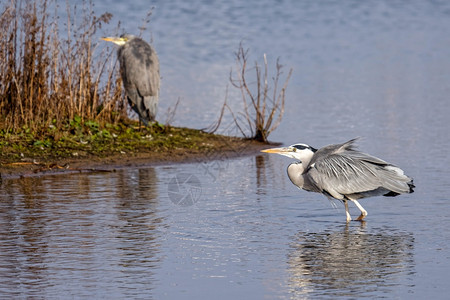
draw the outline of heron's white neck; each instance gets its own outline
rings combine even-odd
[[[287,170],[288,176],[292,183],[298,187],[302,189],[304,184],[303,171],[304,173],[304,165],[300,162],[296,162],[298,163],[292,163],[288,166]]]

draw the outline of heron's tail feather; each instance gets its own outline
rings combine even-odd
[[[413,179],[404,174],[403,170],[397,167],[390,165],[383,167],[384,175],[380,178],[383,178],[382,186],[386,189],[390,191],[384,196],[394,196],[405,193],[410,193],[414,192],[413,188],[415,187],[413,183]]]
[[[408,184],[410,191],[409,189],[409,193],[413,193],[414,191],[415,186],[412,179],[411,180]]]

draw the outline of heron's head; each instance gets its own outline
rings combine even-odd
[[[274,153],[289,157],[295,159],[299,160],[304,163],[308,163],[311,159],[314,154],[314,153],[318,150],[306,144],[304,144],[299,143],[287,147],[275,148],[261,150],[261,152],[270,153]]]
[[[119,37],[104,37],[100,39],[107,41],[112,42],[120,46],[124,45],[125,44],[129,41],[134,38],[134,36],[129,34],[123,34]]]

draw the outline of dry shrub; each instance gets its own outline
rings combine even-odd
[[[282,67],[278,58],[276,64],[276,73],[271,83],[269,79],[269,69],[266,55],[264,54],[264,63],[262,68],[256,61],[254,67],[254,77],[248,73],[248,49],[244,50],[242,43],[241,43],[236,54],[236,72],[235,76],[230,71],[230,83],[241,92],[242,110],[235,114],[227,103],[228,94],[226,97],[217,122],[207,129],[211,132],[215,132],[220,126],[226,108],[230,111],[235,125],[244,137],[264,142],[268,142],[268,137],[280,124],[284,113],[285,99],[285,94],[288,83],[293,70],[290,69],[280,90],[279,89],[279,83],[283,74]]]
[[[244,50],[242,42],[236,54],[236,60],[237,66],[235,78],[230,73],[230,80],[233,86],[239,89],[241,93],[244,110],[241,114],[243,118],[241,121],[233,115],[233,117],[237,126],[243,135],[260,141],[267,142],[269,136],[280,124],[284,113],[285,99],[285,94],[288,83],[293,70],[291,68],[280,91],[278,91],[278,86],[280,78],[282,74],[282,66],[277,58],[275,77],[272,78],[273,86],[269,85],[269,75],[267,58],[264,53],[264,65],[262,68],[256,61],[254,66],[255,74],[255,83],[256,87],[253,91],[247,79],[248,55],[248,49]],[[246,133],[250,130],[250,134]]]

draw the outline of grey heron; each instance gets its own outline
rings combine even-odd
[[[298,161],[289,165],[287,169],[288,176],[293,184],[304,190],[324,194],[328,197],[343,201],[345,207],[347,222],[352,221],[348,208],[348,201],[353,202],[362,213],[356,220],[362,220],[367,216],[367,212],[357,200],[373,196],[395,196],[406,193],[412,193],[414,188],[413,179],[405,175],[403,170],[381,159],[357,150],[354,145],[356,138],[341,144],[333,144],[317,149],[305,144],[295,144],[287,147],[266,149],[261,152],[280,154],[298,160]]]
[[[123,83],[127,95],[128,103],[138,115],[140,120],[146,125],[150,122],[155,121],[158,106],[160,85],[159,62],[158,57],[152,46],[140,38],[129,34],[124,34],[119,37],[104,37],[103,40],[112,42],[120,46],[117,52],[120,65],[120,70]]]

